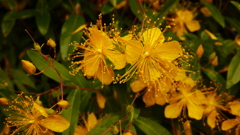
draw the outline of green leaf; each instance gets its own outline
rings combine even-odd
[[[169,131],[165,128],[156,122],[152,120],[142,117],[137,117],[139,118],[135,119],[133,123],[146,134],[149,135],[171,135]]]
[[[23,19],[31,17],[35,15],[35,11],[33,10],[23,10],[21,11],[17,11],[19,12],[13,11],[9,12],[4,15],[1,26],[2,28],[2,32],[5,38],[6,37],[7,37],[12,30],[12,29],[15,24],[16,19]]]
[[[107,3],[103,6],[103,7],[101,11],[103,15],[108,13],[114,10],[114,6],[109,2]]]
[[[115,122],[117,122],[121,119],[119,115],[115,115],[111,116],[106,116],[106,118],[103,118],[103,121],[93,128],[88,134],[89,135],[98,135],[102,134],[112,127],[113,126]],[[108,134],[105,135],[111,135],[109,130]]]
[[[213,83],[215,86],[219,88],[218,91],[221,92],[226,92],[226,82],[225,80],[217,71],[209,69],[204,69],[203,71],[209,78]]]
[[[9,16],[11,16],[11,14],[15,13],[13,12],[9,12],[5,14],[2,21],[2,24],[1,24],[3,36],[6,37],[8,36],[12,29],[15,24],[15,19],[10,18]]]
[[[78,89],[74,89],[76,90],[72,90],[69,94],[67,98],[70,105],[67,109],[64,109],[63,113],[62,111],[62,116],[67,119],[70,123],[70,127],[61,134],[64,135],[73,135],[75,131],[78,121],[79,114],[80,102],[81,98],[79,97],[81,97],[81,93],[82,91]]]
[[[76,85],[77,86],[83,87],[87,85],[87,84],[86,80],[84,76],[79,76],[77,77],[69,74],[69,70],[68,70],[62,65],[56,61],[54,61],[54,65],[55,67],[58,71],[62,77],[63,81],[69,81]],[[29,57],[36,67],[41,71],[46,68],[49,64],[39,53],[31,50],[28,50],[27,53]],[[43,74],[44,74],[50,78],[58,82],[59,82],[59,77],[56,71],[51,67],[48,68],[48,69],[43,72]],[[49,58],[50,62],[51,61],[53,60]]]
[[[3,0],[8,6],[9,7],[11,11],[15,11],[16,9],[16,5],[14,0]]]
[[[208,8],[211,13],[213,18],[223,27],[225,27],[225,24],[224,19],[221,13],[220,12],[213,4],[206,1],[201,0],[201,2],[204,6]]]
[[[161,23],[163,21],[163,17],[165,17],[165,16],[169,10],[169,9],[173,8],[171,7],[175,5],[174,4],[178,2],[180,0],[170,0],[166,1],[166,2],[160,12],[158,18],[160,19],[159,22]]]
[[[234,28],[235,28],[238,33],[240,33],[240,24],[239,26],[240,22],[240,21],[236,20],[238,19],[233,18],[225,17],[225,20]]]
[[[238,8],[239,11],[240,9],[240,3],[239,3],[235,1],[231,1],[232,4],[237,8]]]
[[[42,35],[45,35],[47,33],[50,23],[51,17],[50,19],[50,14],[48,10],[48,4],[45,0],[41,0],[39,1],[38,2],[36,8],[36,23],[39,30]]]
[[[235,55],[230,63],[229,68],[227,74],[227,86],[226,88],[228,89],[232,87],[234,85],[240,81],[240,59],[239,61],[240,55],[240,50],[239,48],[236,55]]]
[[[14,80],[18,80],[18,81],[22,83],[20,84],[26,85],[32,88],[36,89],[36,87],[34,83],[33,82],[33,81],[30,76],[27,76],[27,73],[22,71],[22,70],[15,69],[17,70],[13,70],[13,76]]]
[[[60,43],[60,50],[62,58],[64,61],[68,56],[68,54],[72,53],[72,52],[74,48],[71,46],[68,45],[73,41],[79,42],[81,40],[82,32],[79,32],[73,35],[71,33],[73,32],[79,27],[84,24],[84,20],[83,16],[75,15],[70,15],[68,19],[63,25],[61,32]]]

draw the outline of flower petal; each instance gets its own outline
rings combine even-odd
[[[180,114],[182,110],[183,106],[183,104],[180,100],[180,102],[174,103],[166,106],[165,111],[164,109],[164,114],[166,118],[177,118]]]
[[[78,125],[75,130],[74,135],[87,135],[88,132],[86,128]]]
[[[140,80],[136,80],[130,84],[130,86],[133,92],[137,93],[138,92],[142,90],[148,86],[142,81]]]
[[[88,56],[84,57],[83,63],[84,65],[84,76],[90,76],[88,77],[95,76],[96,72],[97,72],[100,65],[99,66],[101,59],[100,61],[99,55],[94,55],[96,56],[91,57],[93,56]]]
[[[102,84],[109,85],[114,79],[114,72],[111,67],[101,66],[99,66],[98,69],[97,73],[95,74],[97,74],[97,78],[99,79]]]
[[[189,31],[192,32],[196,31],[200,29],[200,25],[199,21],[195,20],[191,20],[193,21],[186,22],[186,25]]]
[[[100,92],[96,92],[96,97],[98,105],[101,109],[105,108],[106,99]]]
[[[41,126],[42,126],[55,132],[62,132],[68,128],[69,128],[70,124],[70,122],[63,117],[59,115],[52,115],[48,117],[47,118],[42,120],[39,122]]]
[[[89,115],[88,113],[88,121],[87,128],[89,132],[92,128],[94,128],[98,123],[98,121],[94,113],[90,113]]]
[[[176,41],[172,41],[170,42],[166,42],[160,46],[156,50],[155,49],[153,53],[159,57],[168,61],[171,62],[182,55],[183,51],[183,50],[180,44],[178,44],[180,43]]]
[[[213,110],[209,115],[207,118],[207,123],[212,129],[215,128],[216,124],[216,119],[217,121],[216,116],[217,118],[218,114],[216,110]]]
[[[137,62],[137,59],[138,61],[140,55],[141,55],[143,51],[143,47],[141,43],[138,41],[130,40],[128,41],[123,39],[119,37],[117,39],[121,42],[126,45],[125,56],[126,54],[126,61],[132,65]]]
[[[190,118],[195,118],[193,119],[200,120],[202,118],[203,114],[203,108],[201,106],[197,105],[196,105],[192,102],[188,102],[187,105],[188,110],[188,114]]]
[[[124,54],[118,51],[107,51],[105,55],[114,65],[114,68],[117,69],[121,69],[125,67],[126,63],[126,58]]]
[[[222,130],[225,131],[226,131],[232,128],[238,124],[240,124],[240,122],[236,119],[229,119],[225,121],[222,123]]]
[[[143,100],[147,107],[151,106],[155,104],[155,94],[154,90],[149,89],[145,92],[147,93],[144,93],[143,98]]]
[[[156,28],[152,28],[147,30],[143,32],[143,36],[144,46],[145,50],[147,50],[152,47],[156,45],[163,44],[163,43],[165,39],[163,35],[163,34],[159,28],[155,27]]]

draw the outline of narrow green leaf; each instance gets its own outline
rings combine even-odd
[[[6,4],[7,2],[7,4],[11,11],[16,11],[16,5],[14,0],[3,0]]]
[[[220,89],[218,89],[219,91],[220,92],[226,92],[226,82],[224,78],[216,71],[214,70],[204,69],[203,71],[209,78],[213,83],[213,84]]]
[[[204,6],[208,8],[211,13],[213,18],[223,27],[225,27],[225,24],[224,19],[221,13],[220,12],[213,4],[206,1],[201,0],[201,2]]]
[[[64,24],[61,31],[60,44],[60,50],[62,58],[64,61],[68,56],[68,54],[72,53],[72,52],[74,48],[71,46],[70,48],[69,44],[73,41],[75,41],[79,42],[81,40],[82,32],[77,33],[73,35],[71,33],[73,32],[79,27],[84,24],[84,20],[83,16],[75,15],[70,15],[68,19]]]
[[[235,1],[231,1],[232,4],[237,8],[238,8],[239,11],[240,9],[240,3],[239,3]]]
[[[114,6],[109,2],[105,4],[101,10],[101,12],[103,15],[108,13],[114,10]]]
[[[114,125],[114,123],[119,121],[121,119],[119,115],[115,115],[111,116],[105,116],[108,118],[103,119],[103,121],[93,128],[88,134],[89,135],[100,135],[104,133],[110,128]],[[110,130],[108,133],[110,133],[105,135],[111,135]]]
[[[240,81],[240,62],[239,57],[240,59],[240,50],[239,48],[236,55],[235,55],[230,63],[228,72],[227,73],[227,86],[226,88],[228,89],[232,87],[234,85]]]
[[[11,14],[15,13],[13,12],[9,12],[5,14],[2,21],[2,24],[1,24],[3,36],[6,37],[8,36],[12,29],[15,24],[15,19],[10,18],[9,16],[11,16]]]
[[[165,128],[156,122],[152,120],[142,117],[137,117],[139,118],[135,119],[133,123],[147,135],[171,135],[169,131]]]
[[[13,11],[9,12],[4,15],[1,25],[2,29],[2,34],[3,32],[4,37],[7,37],[12,30],[12,29],[15,24],[16,19],[23,19],[31,17],[35,15],[37,13],[33,10],[23,10],[21,11],[17,11],[19,12]]]
[[[76,89],[71,91],[67,98],[70,105],[69,107],[62,112],[62,116],[66,118],[70,123],[70,127],[61,134],[63,135],[73,135],[76,128],[78,122],[79,112],[81,96],[81,93],[82,91],[78,89]]]
[[[48,10],[48,3],[44,0],[40,0],[42,1],[38,1],[36,8],[36,23],[41,34],[44,35],[47,33],[50,23],[51,17],[50,19],[50,14]]]
[[[72,75],[69,74],[69,70],[68,70],[62,65],[56,61],[54,61],[54,65],[62,77],[63,81],[69,81],[73,83],[78,86],[83,87],[87,85],[87,84],[86,80],[84,76],[80,76],[76,77]],[[39,53],[31,50],[28,50],[27,53],[29,57],[36,67],[41,71],[46,68],[49,64]],[[58,82],[59,82],[59,77],[56,71],[51,67],[48,68],[48,69],[43,72],[43,74],[44,74],[50,78]],[[50,61],[52,60],[50,59],[49,59]]]
[[[27,76],[27,73],[22,71],[22,70],[15,69],[17,70],[13,70],[13,76],[14,80],[18,80],[24,85],[26,85],[32,88],[36,89],[36,87],[34,83],[33,82],[33,81],[30,76]]]
[[[236,20],[238,19],[233,18],[225,17],[225,19],[227,22],[228,23],[234,28],[235,28],[238,33],[240,33],[240,24],[239,26],[240,22],[240,21]]]

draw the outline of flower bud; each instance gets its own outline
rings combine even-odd
[[[117,126],[114,125],[113,127],[112,125],[111,132],[113,135],[117,135],[119,132],[119,128],[118,130]]]
[[[32,62],[25,60],[20,61],[22,62],[22,65],[25,71],[30,75],[34,74],[36,71],[36,67],[32,64],[34,63],[30,63]]]
[[[49,47],[55,48],[56,46],[56,45],[55,41],[50,38],[47,42],[46,46],[47,45],[51,46]]]
[[[47,114],[51,115],[55,113],[55,111],[51,108],[47,108],[46,110]]]
[[[69,106],[69,102],[65,100],[61,100],[56,104],[59,106],[63,108],[67,108]]]
[[[9,105],[8,104],[8,99],[3,97],[1,98],[0,99],[0,105],[5,106]]]

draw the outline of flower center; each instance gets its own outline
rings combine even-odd
[[[150,54],[147,50],[144,54],[145,57],[148,57]]]
[[[98,54],[99,53],[102,53],[102,49],[97,49]]]

